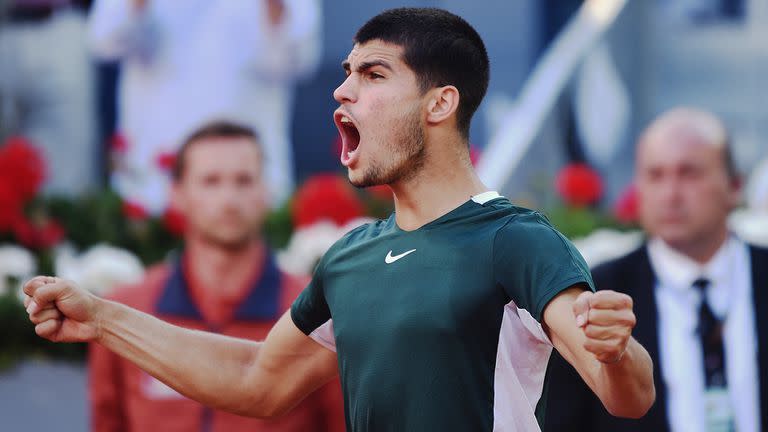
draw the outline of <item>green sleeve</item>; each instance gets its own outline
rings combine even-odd
[[[568,239],[552,227],[545,217],[538,213],[532,212],[515,216],[498,231],[494,243],[493,255],[495,280],[517,306],[527,310],[537,321],[541,321],[543,311],[549,301],[562,291],[574,285],[581,285],[586,289],[595,290],[589,268],[580,253]]]
[[[365,230],[367,224],[351,230],[329,248],[320,260],[315,269],[312,279],[308,285],[297,298],[291,306],[291,316],[294,323],[302,332],[308,335],[316,329],[332,318],[329,306],[326,299],[325,292],[325,286],[328,282],[326,276],[326,268],[333,257],[349,243],[351,237]]]
[[[294,323],[302,332],[308,335],[331,318],[330,311],[324,295],[323,282],[323,276],[326,256],[329,254],[325,254],[316,267],[312,279],[308,285],[300,294],[291,306],[291,316]]]

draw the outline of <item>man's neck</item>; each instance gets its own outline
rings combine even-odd
[[[666,245],[681,254],[686,256],[699,264],[704,265],[708,263],[716,254],[728,239],[728,229],[724,227],[714,234],[708,237],[689,242],[682,243],[672,243],[664,241]]]
[[[470,163],[467,151],[459,146],[467,144],[460,142],[447,142],[443,141],[436,144],[441,147],[434,151],[428,151],[427,159],[418,173],[408,180],[390,185],[394,193],[394,200],[397,224],[402,229],[408,231],[416,229],[434,220],[456,208],[468,200],[472,196],[487,191],[487,187],[483,185]]]
[[[188,267],[187,272],[197,283],[202,292],[195,293],[206,300],[226,302],[237,301],[242,297],[243,290],[254,278],[257,264],[266,252],[264,244],[260,241],[253,241],[238,249],[225,249],[201,240],[187,239],[185,250],[185,261]]]

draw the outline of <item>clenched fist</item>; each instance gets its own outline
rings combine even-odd
[[[55,342],[86,342],[95,340],[98,336],[97,303],[99,299],[89,292],[76,286],[71,282],[59,278],[46,276],[37,276],[24,284],[23,290],[26,295],[24,303],[31,322],[35,324],[35,331],[39,336]]]
[[[613,291],[605,290],[592,293],[588,291],[581,293],[573,304],[573,311],[577,324],[582,330],[586,338],[584,348],[595,355],[600,362],[607,363],[615,363],[621,360],[631,336],[632,330],[636,324],[636,320],[633,310],[633,302],[631,296]]]

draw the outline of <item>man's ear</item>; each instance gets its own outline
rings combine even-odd
[[[448,85],[429,90],[429,95],[427,115],[426,119],[428,123],[435,124],[441,123],[455,116],[458,109],[460,98],[459,90],[454,86]]]
[[[729,178],[731,191],[730,196],[731,200],[730,205],[731,210],[738,208],[742,204],[744,197],[743,193],[744,185],[744,181],[742,176],[739,175]]]

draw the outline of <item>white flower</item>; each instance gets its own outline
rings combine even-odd
[[[616,230],[606,229],[599,229],[594,231],[586,237],[578,239],[573,242],[584,258],[588,265],[592,268],[602,263],[622,256],[630,252],[641,245],[643,241],[643,235],[641,231],[621,232]]]
[[[329,221],[321,221],[295,231],[292,236],[286,248],[277,254],[277,264],[286,273],[302,276],[310,275],[313,271],[316,264],[326,251],[348,231],[372,220],[368,218],[357,218],[340,227]]]
[[[347,222],[346,224],[339,228],[341,234],[339,238],[348,232],[360,226],[374,221],[375,219],[368,217],[358,217]]]
[[[58,247],[55,253],[54,263],[56,275],[73,281],[83,288],[100,295],[106,295],[114,288],[119,285],[134,283],[140,281],[144,273],[143,265],[137,257],[129,251],[104,244],[100,244],[92,247],[85,252],[78,256],[71,246]]]
[[[311,274],[316,263],[329,247],[340,238],[338,226],[330,222],[322,221],[306,227],[296,230],[291,237],[289,243],[285,249],[277,254],[277,262],[280,268],[287,273],[297,275],[306,275]]]
[[[6,294],[9,290],[17,287],[9,285],[10,279],[14,279],[20,284],[31,278],[37,270],[35,257],[31,252],[21,247],[13,245],[0,245],[0,295]]]

